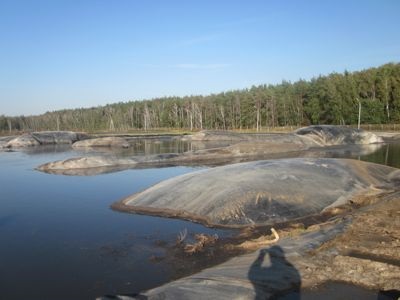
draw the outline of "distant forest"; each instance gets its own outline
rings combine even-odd
[[[279,84],[254,86],[248,89],[232,91],[204,96],[166,97],[143,101],[122,102],[98,107],[61,110],[34,116],[24,116],[14,117],[0,116],[0,131],[74,130],[91,132],[106,131],[150,130],[163,128],[192,130],[207,129],[252,129],[257,130],[281,126],[300,126],[312,124],[328,124],[347,125],[356,124],[358,120],[358,104],[360,100],[362,107],[361,122],[365,124],[377,124],[400,123],[400,63],[392,63],[377,67],[355,72],[333,73],[326,76],[319,76],[308,81],[300,80],[293,83],[285,81]]]

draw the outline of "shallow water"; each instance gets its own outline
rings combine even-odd
[[[179,167],[152,169],[128,170],[116,173],[85,177],[63,176],[51,175],[35,171],[34,167],[47,162],[83,154],[66,146],[60,147],[33,148],[25,152],[0,153],[0,299],[88,299],[107,294],[115,294],[132,293],[157,286],[170,280],[174,273],[173,267],[164,264],[151,262],[150,257],[163,255],[165,249],[157,245],[160,240],[173,244],[179,231],[187,228],[190,234],[200,232],[225,235],[231,232],[206,228],[200,225],[178,220],[120,213],[108,209],[111,203],[133,193],[144,189],[164,179],[190,172],[199,168]],[[362,154],[353,152],[333,151],[328,155],[334,157],[348,157],[400,167],[400,144],[391,144]],[[148,154],[186,151],[195,147],[210,147],[210,145],[189,144],[174,140],[146,141],[138,140],[135,154]],[[129,155],[133,153],[120,152],[120,155]]]

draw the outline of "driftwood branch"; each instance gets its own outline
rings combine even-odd
[[[267,236],[262,236],[254,240],[247,241],[239,245],[239,247],[245,248],[247,249],[256,248],[262,246],[273,244],[279,241],[279,235],[277,232],[274,228],[271,228],[271,231],[274,237],[272,240],[267,238],[269,237]]]

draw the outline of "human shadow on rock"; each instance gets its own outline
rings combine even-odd
[[[258,257],[252,264],[248,272],[248,277],[254,287],[256,300],[267,299],[292,299],[297,300],[301,299],[301,295],[300,291],[301,285],[301,277],[298,271],[286,258],[283,249],[279,246],[276,245],[269,248],[260,250]],[[269,258],[270,263],[266,266],[262,264]]]

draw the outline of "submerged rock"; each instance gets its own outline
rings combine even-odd
[[[130,144],[124,139],[120,137],[104,137],[102,138],[98,138],[88,139],[80,141],[75,142],[72,146],[75,148],[96,147],[114,147],[129,148]]]
[[[41,145],[62,144],[71,144],[79,140],[87,138],[87,134],[73,132],[69,131],[43,131],[41,132],[35,132],[27,134],[24,134],[20,136],[16,137],[9,141],[6,145],[7,148],[19,148],[35,146]]]
[[[352,160],[338,159],[281,159],[283,160],[260,161],[223,166],[182,175],[159,183],[152,187],[129,197],[113,205],[114,209],[147,214],[181,218],[195,221],[208,225],[233,227],[251,225],[270,224],[294,219],[320,213],[329,208],[345,204],[353,197],[372,189],[377,186],[381,187],[389,182],[388,176],[397,169],[379,165]]]
[[[382,143],[383,139],[373,133],[365,131],[361,129],[360,130],[346,127],[329,125],[316,125],[302,128],[296,131],[296,134],[304,138],[308,138],[316,143],[321,146],[338,145],[361,144],[365,144]]]

